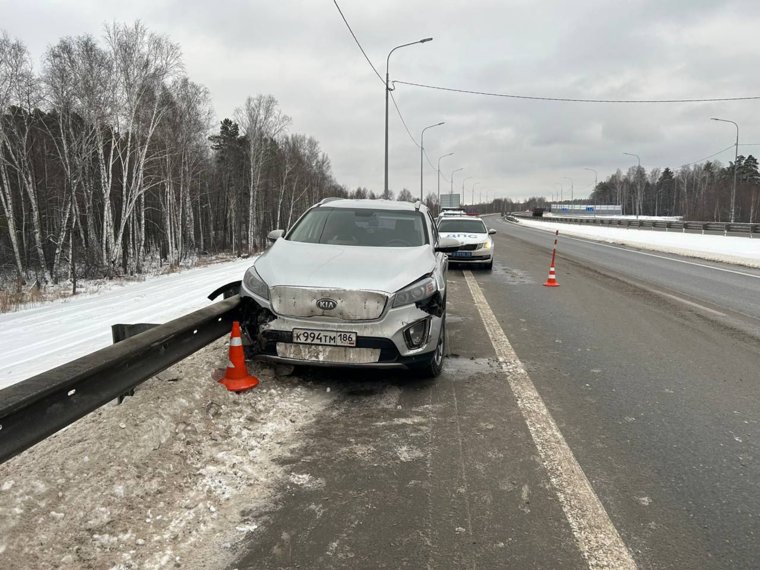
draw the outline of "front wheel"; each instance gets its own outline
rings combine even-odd
[[[445,353],[445,314],[442,321],[438,341],[435,350],[428,359],[415,365],[412,369],[414,373],[417,377],[425,379],[436,378],[441,374],[443,366],[443,361]]]

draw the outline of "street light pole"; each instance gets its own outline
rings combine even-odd
[[[454,174],[459,171],[464,170],[464,167],[463,167],[452,171],[451,176],[451,187],[450,194],[452,194],[453,196],[453,194]]]
[[[470,179],[475,178],[473,177],[467,177],[463,179],[462,184],[462,200],[463,202],[466,200],[465,189],[465,182]]]
[[[437,193],[438,195],[438,205],[440,211],[440,163],[441,159],[446,157],[451,156],[455,153],[452,152],[447,154],[443,155],[438,158],[438,169],[437,167],[438,183]]]
[[[598,184],[597,180],[598,178],[598,174],[596,170],[592,168],[583,168],[586,170],[593,171],[595,174],[595,179],[594,190],[595,190]]]
[[[572,178],[567,176],[562,177],[571,181],[571,203],[572,203],[574,196],[573,197],[574,189],[574,183]]]
[[[737,123],[733,121],[717,118],[711,118],[711,120],[732,123],[736,128],[735,158],[734,163],[734,168],[732,189],[731,196],[730,223],[734,223],[735,219],[735,198],[737,174],[738,150],[739,131],[739,127]]]
[[[433,38],[425,38],[420,40],[400,45],[393,48],[388,54],[386,62],[385,95],[385,146],[384,175],[384,196],[388,196],[389,187],[388,182],[388,138],[389,110],[389,96],[390,92],[389,79],[389,60],[392,53],[396,50],[400,48],[432,41]]]
[[[425,131],[431,128],[440,126],[446,123],[440,122],[424,128],[421,133],[420,150],[420,202],[423,202],[423,166],[424,144],[424,135]]]
[[[641,192],[642,192],[640,183],[638,183],[637,186],[639,189],[637,193],[636,208],[636,218],[639,219],[640,210],[640,206],[639,201],[641,196]],[[640,175],[640,168],[641,170],[640,158],[637,154],[625,152],[622,154],[636,157],[638,162],[637,171],[637,179]],[[621,211],[622,213],[622,206]]]

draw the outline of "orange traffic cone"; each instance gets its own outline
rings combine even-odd
[[[555,270],[554,265],[550,266],[548,278],[546,282],[542,285],[549,287],[557,287],[560,285],[559,284],[556,280]]]
[[[549,287],[558,287],[559,283],[556,281],[555,266],[555,260],[557,241],[558,229],[555,234],[555,238],[548,278],[546,282],[542,285]]]
[[[229,362],[224,377],[219,380],[229,391],[240,392],[256,387],[260,382],[255,376],[249,375],[245,359],[241,335],[240,325],[238,321],[233,322],[229,351]]]

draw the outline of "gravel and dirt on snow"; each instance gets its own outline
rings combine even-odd
[[[0,568],[82,568],[143,569],[187,567],[192,568],[220,568],[232,562],[241,541],[268,521],[278,502],[278,488],[292,476],[283,462],[298,451],[302,431],[336,396],[279,369],[255,364],[261,384],[255,389],[239,395],[228,392],[210,377],[213,370],[227,364],[225,340],[219,340],[138,387],[134,395],[121,405],[108,404],[0,467]]]

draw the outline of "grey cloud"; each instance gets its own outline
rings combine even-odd
[[[338,0],[377,70],[383,75],[388,50],[399,44],[432,35],[434,42],[397,51],[391,62],[391,78],[469,89],[537,95],[608,98],[683,97],[760,94],[754,43],[746,39],[760,23],[760,2],[695,0],[612,2],[599,0],[551,1],[511,0],[465,1]],[[314,135],[331,159],[336,180],[351,187],[360,185],[381,191],[383,176],[383,87],[363,58],[331,2],[285,0],[280,2],[141,0],[124,4],[73,0],[66,3],[0,0],[4,29],[27,43],[38,58],[46,46],[64,35],[88,33],[101,37],[104,22],[142,20],[153,31],[164,33],[182,45],[189,76],[210,89],[218,119],[231,115],[249,94],[271,93],[293,119],[292,130]],[[463,176],[491,191],[518,196],[551,193],[566,175],[574,178],[577,191],[593,180],[586,167],[596,168],[601,178],[632,163],[622,152],[637,152],[646,166],[678,166],[726,147],[734,139],[730,126],[708,121],[713,114],[739,121],[743,142],[760,142],[760,122],[755,111],[758,102],[687,105],[595,105],[530,102],[456,94],[400,86],[394,94],[416,140],[424,126],[444,119],[446,125],[426,133],[425,146],[432,161],[452,150],[457,154],[444,162],[445,174],[464,166]],[[419,189],[419,152],[390,107],[390,177],[393,188]],[[425,191],[435,191],[436,171],[425,165]]]

